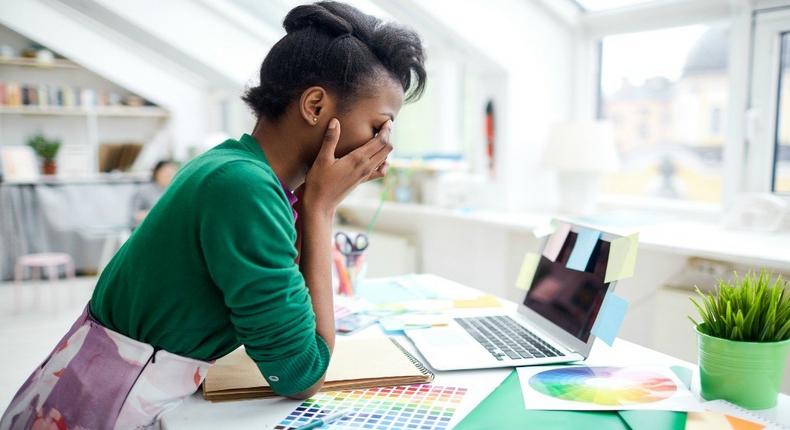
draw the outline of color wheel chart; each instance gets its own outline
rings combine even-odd
[[[402,429],[439,430],[448,428],[451,419],[466,392],[465,388],[419,384],[406,386],[383,387],[361,390],[322,392],[305,401],[278,424],[275,430],[292,430],[309,423],[314,420],[337,411],[347,410],[352,411],[344,417],[321,428],[328,429],[370,429],[379,430]]]
[[[678,391],[675,382],[663,375],[646,370],[611,367],[568,367],[549,370],[535,374],[529,380],[530,387],[543,394],[565,400],[611,406],[641,404],[657,402],[671,397]]]

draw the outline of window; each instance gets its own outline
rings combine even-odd
[[[779,193],[790,193],[790,32],[784,32],[781,36],[780,72],[779,73],[777,116],[777,129],[776,133],[774,157],[773,191]]]
[[[615,138],[621,161],[620,170],[608,176],[604,182],[605,192],[612,194],[671,199],[695,202],[717,202],[721,200],[724,135],[722,127],[727,122],[728,80],[727,71],[728,49],[728,28],[724,23],[670,28],[653,31],[605,36],[601,42],[600,106],[599,117],[614,120]]]

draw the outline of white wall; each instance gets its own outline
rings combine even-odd
[[[507,209],[517,209],[551,207],[556,204],[552,177],[540,165],[539,161],[550,126],[554,123],[571,117],[573,113],[573,80],[575,76],[575,37],[572,29],[539,3],[513,0],[478,0],[459,2],[448,0],[435,0],[419,3],[422,8],[436,16],[503,67],[508,75],[504,102],[499,103],[497,116],[505,129],[499,130],[497,163],[500,167],[499,184],[504,186],[506,194],[503,198]]]

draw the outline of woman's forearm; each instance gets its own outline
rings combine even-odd
[[[303,234],[301,246],[300,268],[309,290],[316,318],[317,333],[324,339],[331,350],[334,346],[335,336],[334,313],[332,289],[332,278],[331,274],[332,254],[331,232],[333,216],[331,211],[310,210],[310,206],[306,205],[308,209],[299,215],[303,217]]]

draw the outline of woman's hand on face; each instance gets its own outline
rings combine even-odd
[[[330,122],[324,137],[322,146],[316,159],[306,176],[304,194],[305,206],[310,210],[320,210],[330,215],[347,194],[362,182],[383,177],[386,172],[386,158],[393,149],[390,140],[392,122],[388,121],[382,126],[379,132],[375,137],[358,148],[339,159],[335,157],[335,151],[341,132],[339,120],[333,118]]]

